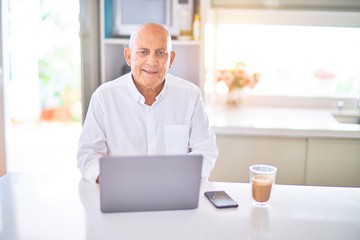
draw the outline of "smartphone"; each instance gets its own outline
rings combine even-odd
[[[204,194],[216,208],[234,208],[238,207],[238,203],[234,200],[224,191],[207,191],[209,192],[205,192]]]

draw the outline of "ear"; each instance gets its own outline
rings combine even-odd
[[[176,55],[175,51],[171,51],[170,58],[169,70],[172,66]]]
[[[124,48],[124,55],[126,62],[128,66],[131,66],[131,52],[130,48]]]

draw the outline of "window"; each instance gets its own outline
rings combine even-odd
[[[264,11],[248,12],[241,10],[242,14],[238,12],[238,17],[234,17],[231,21],[231,12],[226,14],[218,13],[216,21],[206,26],[205,31],[205,39],[213,37],[213,41],[205,41],[205,64],[207,73],[206,92],[218,92],[214,79],[214,71],[221,69],[229,69],[239,62],[245,63],[249,72],[256,72],[261,74],[260,80],[250,94],[257,95],[308,97],[360,98],[360,15],[349,15],[349,13],[299,12],[294,13],[277,11],[272,12]]]

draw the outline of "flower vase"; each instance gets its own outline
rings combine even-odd
[[[229,91],[227,95],[226,102],[226,106],[230,108],[238,107],[242,104],[243,100],[243,90],[241,89],[234,89],[230,91]]]

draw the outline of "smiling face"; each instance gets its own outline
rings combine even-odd
[[[124,55],[128,65],[131,67],[132,74],[135,84],[141,93],[145,96],[150,89],[157,94],[160,92],[167,73],[175,58],[175,53],[171,49],[171,39],[167,30],[160,25],[156,24],[146,24],[139,28],[131,37],[129,47],[124,49]]]

